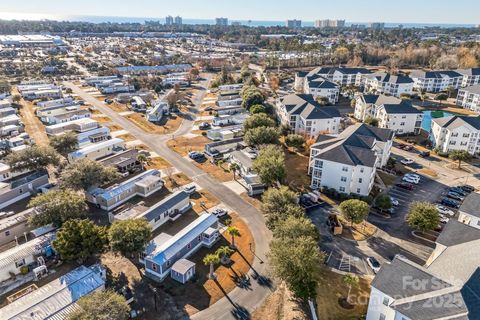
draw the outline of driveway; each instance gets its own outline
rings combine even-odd
[[[208,191],[226,205],[236,212],[244,219],[251,231],[255,242],[255,259],[250,272],[252,279],[256,279],[248,290],[237,288],[209,308],[194,315],[191,319],[228,319],[245,318],[258,307],[272,290],[271,283],[266,274],[267,270],[267,260],[268,244],[271,239],[271,232],[266,228],[263,216],[256,208],[244,200],[237,194],[178,154],[167,147],[166,143],[172,135],[157,135],[146,132],[118,114],[71,82],[64,82],[64,85],[106,115],[113,121],[141,141],[159,155],[177,168],[204,189]],[[200,85],[204,88],[195,98],[193,102],[197,108],[190,107],[181,126],[173,135],[177,136],[184,135],[190,131],[196,118],[196,113],[206,93],[206,89],[212,77],[210,73]]]

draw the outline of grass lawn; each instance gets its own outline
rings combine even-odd
[[[385,185],[388,186],[393,185],[397,177],[396,175],[392,175],[388,173],[378,170],[377,169],[377,173]]]
[[[305,155],[299,153],[295,153],[291,151],[285,151],[286,178],[287,185],[294,191],[301,192],[309,190],[311,180],[307,173],[308,169],[309,157]]]
[[[349,288],[342,282],[343,275],[328,270],[324,270],[321,278],[317,292],[317,297],[316,301],[317,305],[317,314],[319,319],[326,320],[347,320],[360,319],[366,315],[368,304],[368,299],[370,291],[370,281],[362,278],[360,278],[360,285],[358,289],[352,289],[351,296],[351,300],[355,303],[353,309],[345,309],[339,304],[339,300],[346,297]]]
[[[204,265],[202,261],[205,255],[212,253],[222,246],[229,245],[231,241],[230,235],[226,234],[211,248],[202,248],[188,259],[196,263],[196,275],[194,280],[182,285],[169,278],[166,279],[161,285],[167,293],[173,297],[177,305],[191,315],[210,306],[236,287],[239,277],[247,273],[254,258],[253,254],[250,250],[249,243],[252,243],[252,249],[254,250],[253,238],[245,223],[235,214],[231,214],[232,224],[240,230],[241,236],[234,239],[238,250],[231,256],[232,262],[229,266],[217,265],[214,270],[218,278],[214,281],[207,278],[209,267]]]
[[[152,133],[166,134],[175,132],[179,127],[182,123],[183,119],[177,116],[171,116],[167,119],[161,123],[157,125],[148,121],[143,114],[135,113],[126,116],[127,119],[132,122],[143,130],[147,132]]]
[[[181,136],[168,141],[167,146],[174,151],[183,156],[187,155],[189,151],[204,151],[204,145],[211,142],[209,139],[203,136],[199,136],[192,138],[188,138]]]
[[[366,221],[363,223],[358,224],[354,224],[350,228],[350,222],[346,220],[339,214],[339,219],[343,226],[343,230],[342,237],[353,240],[358,241],[362,241],[367,239],[373,235],[377,230],[375,226],[370,223]]]

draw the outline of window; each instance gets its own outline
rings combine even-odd
[[[364,172],[364,168],[360,168],[360,172],[363,173]]]
[[[341,180],[342,182],[346,182],[347,181],[347,177],[343,177],[342,175]]]
[[[341,192],[345,192],[345,187],[340,187],[339,190]]]
[[[386,318],[385,314],[380,314],[379,320],[385,320]]]
[[[359,189],[361,188],[357,188],[357,189],[356,193],[359,194],[361,190]]]
[[[471,135],[468,133],[464,133],[463,136],[465,138],[467,138]]]
[[[6,231],[5,232],[5,236],[9,236],[10,235],[10,231],[8,230]]]
[[[187,245],[187,249],[191,249],[191,243],[188,243]]]
[[[387,306],[388,306],[389,302],[389,299],[386,297],[384,297],[383,302],[384,305]]]
[[[171,260],[167,260],[167,261],[166,263],[167,267],[171,265]]]
[[[348,167],[344,166],[342,167],[342,171],[347,172],[348,172]]]
[[[197,238],[198,241],[201,241],[202,240],[202,236],[200,234]]]
[[[158,269],[158,268],[156,264],[152,264],[152,270],[157,271]]]
[[[26,260],[22,259],[20,260],[19,260],[15,262],[16,268],[20,268],[21,266],[25,265],[25,261]]]
[[[362,183],[363,179],[361,178],[359,178],[359,183]]]

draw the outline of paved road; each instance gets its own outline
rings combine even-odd
[[[255,259],[250,272],[252,279],[252,286],[248,289],[237,288],[209,308],[194,315],[191,319],[230,319],[247,318],[249,313],[258,307],[272,290],[270,281],[266,275],[267,267],[266,253],[268,252],[268,244],[271,238],[271,232],[266,228],[263,216],[257,209],[221,183],[167,147],[166,142],[172,135],[158,135],[145,132],[125,118],[121,116],[71,82],[63,82],[66,87],[71,88],[73,92],[105,114],[114,122],[122,127],[150,148],[161,157],[174,165],[174,166],[239,214],[251,230],[255,243]],[[195,119],[195,113],[188,113],[180,128],[175,132],[175,136],[182,135],[190,131]],[[203,89],[196,97],[193,102],[196,106],[200,105],[206,93]],[[206,88],[211,76],[200,84]]]

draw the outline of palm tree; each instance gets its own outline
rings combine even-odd
[[[216,276],[214,272],[214,265],[219,263],[220,261],[219,256],[216,254],[208,254],[203,258],[203,262],[205,265],[209,265],[210,268],[208,278],[211,279],[215,279]]]
[[[230,165],[230,169],[233,173],[233,177],[235,181],[236,179],[236,173],[240,168],[238,164],[236,163],[231,163]]]
[[[144,154],[140,154],[138,155],[137,156],[137,161],[140,162],[142,170],[146,169],[145,168],[145,165],[150,165],[152,163],[150,157],[149,157]]]
[[[350,299],[351,289],[353,288],[357,288],[359,285],[359,277],[353,274],[347,274],[342,277],[342,282],[348,286],[347,302],[350,303]]]
[[[220,262],[223,264],[229,264],[230,262],[230,255],[235,251],[233,250],[227,246],[223,246],[221,247],[214,253],[220,257]]]
[[[233,226],[229,226],[227,229],[227,233],[231,236],[231,243],[230,247],[232,248],[236,248],[235,242],[235,238],[236,236],[239,237],[241,236],[239,229]]]

